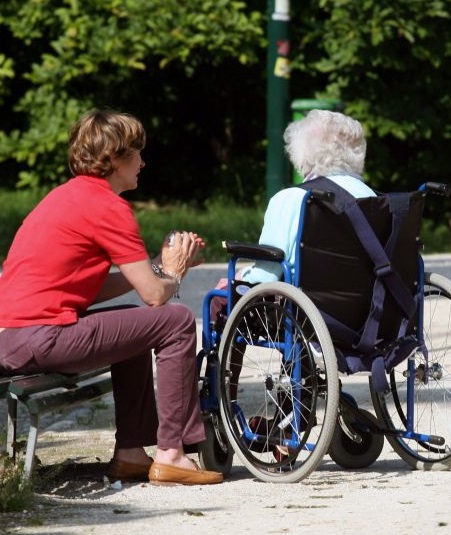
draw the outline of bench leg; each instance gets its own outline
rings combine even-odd
[[[30,413],[30,426],[27,445],[24,469],[24,476],[27,480],[30,476],[33,468],[36,448],[39,425],[39,415]]]
[[[17,399],[12,397],[8,397],[7,400],[8,415],[7,418],[7,443],[6,445],[7,453],[15,462],[16,458],[16,451],[17,429],[17,420],[18,404]]]

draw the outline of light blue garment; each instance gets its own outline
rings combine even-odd
[[[302,200],[306,192],[300,187],[291,187],[280,191],[270,199],[264,217],[264,223],[258,243],[278,247],[284,251],[286,259],[293,268],[295,260],[296,248],[296,241],[298,229],[300,211]],[[269,282],[279,280],[282,275],[281,266],[275,262],[257,261],[255,265],[242,269],[242,279],[250,283]],[[327,176],[333,181],[357,198],[375,196],[374,192],[361,179],[346,175]]]

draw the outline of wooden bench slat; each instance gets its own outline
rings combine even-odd
[[[24,404],[28,411],[30,420],[24,471],[25,477],[29,477],[33,468],[35,452],[38,435],[39,417],[41,413],[57,410],[86,401],[94,400],[112,391],[112,384],[109,367],[93,370],[77,374],[45,373],[30,375],[0,376],[0,398],[7,396],[8,407],[7,426],[8,433],[7,438],[7,452],[15,461],[16,455],[17,419],[18,421],[17,404],[18,400]]]
[[[52,373],[40,374],[32,376],[24,376],[11,380],[7,390],[10,392],[20,397],[26,396],[60,387],[70,388],[78,383],[102,374],[108,372],[110,368],[102,368],[102,369],[85,372],[78,374],[68,374]]]
[[[0,396],[5,395],[9,387],[12,382],[23,378],[26,377],[35,377],[38,375],[42,375],[40,374],[33,374],[35,375],[26,376],[22,375],[4,376],[0,376]]]
[[[44,374],[31,377],[25,376],[22,378],[11,381],[8,391],[20,397],[37,393],[43,391],[45,391],[62,386],[72,384],[70,378],[62,374],[54,373]]]
[[[105,378],[94,383],[88,384],[69,391],[59,392],[52,394],[48,394],[41,398],[37,397],[33,397],[25,399],[25,404],[31,414],[39,414],[63,408],[67,406],[75,405],[84,401],[96,399],[111,391],[112,386],[110,378]]]

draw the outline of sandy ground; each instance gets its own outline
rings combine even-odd
[[[149,484],[127,485],[116,491],[103,485],[102,476],[103,463],[93,458],[79,459],[60,473],[59,484],[48,488],[46,493],[38,494],[35,506],[28,512],[12,515],[0,515],[0,533],[43,534],[49,535],[76,534],[139,534],[148,532],[176,534],[211,533],[279,534],[286,533],[327,534],[388,533],[406,534],[421,533],[451,533],[450,484],[451,473],[447,472],[429,472],[411,471],[406,464],[386,448],[381,456],[370,468],[359,471],[344,471],[326,456],[322,465],[308,478],[295,485],[264,483],[254,479],[242,466],[236,464],[223,484],[208,487],[156,486]],[[60,433],[60,454],[71,440],[80,444],[96,439],[102,448],[101,432]],[[46,446],[51,448],[51,436]]]
[[[392,451],[387,441],[380,457],[371,467],[361,470],[346,470],[338,466],[327,456],[311,476],[296,484],[264,483],[254,478],[235,456],[231,472],[223,484],[203,487],[157,486],[149,484],[128,484],[115,491],[104,479],[104,472],[114,447],[113,401],[110,393],[100,401],[83,405],[66,413],[46,416],[42,423],[45,427],[39,437],[37,455],[41,463],[36,480],[36,502],[27,512],[0,515],[0,533],[46,535],[100,534],[105,535],[155,533],[183,534],[206,533],[280,534],[289,533],[323,534],[392,533],[409,535],[414,533],[451,534],[451,472],[432,472],[414,471]],[[368,407],[369,399],[366,378],[351,378],[347,390],[357,397],[360,407]]]
[[[338,466],[327,456],[311,476],[296,484],[264,483],[254,478],[240,463],[236,456],[231,472],[223,484],[203,487],[157,486],[149,484],[129,484],[116,491],[106,484],[103,475],[114,446],[114,432],[111,394],[99,402],[83,405],[67,413],[49,415],[43,418],[37,453],[42,464],[36,480],[36,502],[26,512],[0,515],[0,534],[66,535],[85,534],[115,535],[153,533],[176,535],[213,533],[271,534],[386,534],[409,535],[419,533],[436,534],[451,534],[451,472],[432,472],[414,471],[392,451],[387,441],[380,457],[371,467],[361,470],[346,470]],[[368,400],[365,381],[359,379],[354,386],[359,392],[359,405],[364,407]]]

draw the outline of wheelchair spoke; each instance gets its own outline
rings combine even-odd
[[[261,479],[272,481],[297,481],[308,475],[321,460],[330,442],[335,424],[338,399],[338,375],[335,356],[329,334],[316,308],[304,294],[292,286],[282,283],[267,283],[249,291],[236,305],[226,325],[220,347],[221,375],[221,413],[229,439],[235,451],[247,468]],[[319,348],[314,353],[312,347]]]

